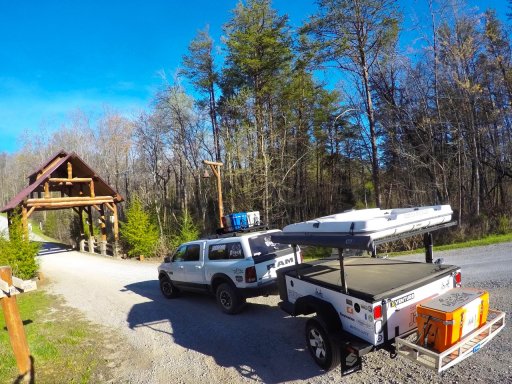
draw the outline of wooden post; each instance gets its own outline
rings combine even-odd
[[[89,251],[90,253],[94,253],[94,229],[93,225],[92,208],[90,205],[87,209],[89,226],[89,239],[88,237]]]
[[[29,240],[29,236],[28,219],[28,214],[26,205],[23,204],[21,208],[22,218],[21,216],[21,221],[22,225],[23,235],[27,241]]]
[[[27,341],[15,296],[6,297],[0,299],[5,321],[19,372],[21,376],[30,375],[31,362],[30,359],[30,354]],[[0,269],[0,278],[10,285],[12,285],[12,271],[10,267],[6,266],[2,266]]]
[[[79,222],[80,237],[81,239],[84,237],[85,233],[84,225],[83,220],[83,212],[84,208],[82,207],[80,207],[78,208]]]
[[[72,166],[71,162],[68,161],[67,166],[67,171],[68,179],[72,179]]]
[[[107,240],[106,221],[104,204],[101,204],[99,208],[100,218],[100,228],[101,232],[100,245],[100,252],[102,255],[106,255],[106,246]]]
[[[90,188],[90,197],[92,198],[96,197],[95,196],[94,181],[92,178],[89,184]]]
[[[118,216],[118,212],[116,203],[112,203],[111,206],[113,217],[113,231],[114,239],[113,250],[113,254],[114,258],[118,258],[119,256],[119,229]]]
[[[51,198],[50,187],[49,181],[46,181],[44,185],[44,197],[47,198]]]
[[[223,202],[222,198],[221,175],[220,168],[223,164],[224,163],[217,162],[213,162],[205,160],[203,160],[203,163],[209,165],[216,177],[217,183],[218,200],[219,216],[219,222],[220,228],[224,227],[222,219],[223,215]]]
[[[12,210],[8,211],[7,210],[8,231],[9,237],[11,236],[11,232],[12,228],[11,227],[11,223],[13,212]]]

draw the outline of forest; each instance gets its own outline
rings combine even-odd
[[[165,79],[147,109],[136,116],[127,116],[106,106],[95,120],[81,110],[72,111],[67,122],[57,129],[21,138],[24,146],[14,154],[0,153],[0,203],[6,203],[26,185],[28,175],[49,157],[60,150],[75,152],[125,198],[120,215],[136,197],[150,217],[162,240],[174,236],[181,217],[189,216],[201,234],[213,232],[218,226],[217,189],[214,177],[202,160],[222,162],[221,170],[224,213],[259,210],[263,221],[273,227],[347,210],[375,207],[388,208],[450,203],[459,222],[456,237],[469,238],[510,229],[512,194],[512,94],[511,15],[502,21],[492,8],[477,11],[454,1],[424,0],[429,22],[416,27],[414,34],[422,38],[422,49],[412,51],[403,41],[407,17],[396,0],[318,0],[316,11],[299,27],[292,27],[286,15],[277,13],[270,0],[249,0],[239,3],[225,20],[222,42],[213,41],[207,26],[191,41],[173,80]],[[71,211],[58,211],[44,216],[46,231],[63,240],[69,237]]]

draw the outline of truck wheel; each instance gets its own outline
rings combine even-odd
[[[159,278],[160,285],[160,289],[164,297],[168,298],[169,299],[177,297],[179,295],[179,291],[172,283],[172,282],[169,277],[165,276],[163,276]]]
[[[229,314],[233,314],[237,313],[241,310],[243,305],[245,301],[239,294],[237,290],[233,286],[228,283],[223,283],[219,285],[216,291],[216,296],[217,302],[220,306],[223,312]]]
[[[336,368],[340,364],[341,356],[340,345],[329,333],[325,324],[320,318],[315,317],[308,320],[306,324],[305,333],[307,346],[312,357],[319,366],[326,371]]]

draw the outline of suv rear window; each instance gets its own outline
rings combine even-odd
[[[253,257],[263,256],[269,254],[275,253],[276,251],[288,249],[292,247],[288,244],[274,243],[271,239],[271,234],[261,234],[254,237],[248,239],[249,244]]]
[[[243,259],[244,257],[242,246],[239,242],[230,242],[232,243],[217,244],[209,246],[209,251],[208,256],[209,260],[220,260],[239,259]]]

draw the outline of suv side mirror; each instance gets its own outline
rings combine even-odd
[[[164,257],[164,262],[166,263],[170,263],[171,261],[171,257],[168,255]]]

